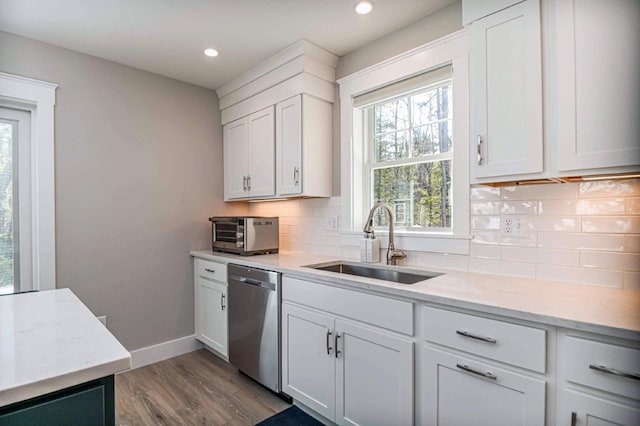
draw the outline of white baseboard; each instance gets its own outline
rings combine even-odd
[[[132,369],[134,369],[170,358],[186,353],[201,349],[204,345],[196,339],[195,335],[192,335],[131,351],[131,355]]]

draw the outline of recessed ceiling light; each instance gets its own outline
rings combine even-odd
[[[359,2],[355,4],[354,8],[355,12],[362,15],[367,14],[371,12],[373,8],[373,2],[369,1],[359,1]]]
[[[212,48],[207,48],[209,49],[205,49],[204,52],[205,55],[211,57],[215,57],[219,54],[217,50]]]

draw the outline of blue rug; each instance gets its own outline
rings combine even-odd
[[[257,424],[256,426],[322,426],[324,425],[294,405],[285,410],[272,416]]]

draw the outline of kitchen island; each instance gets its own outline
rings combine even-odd
[[[68,288],[49,291],[0,296],[0,423],[21,424],[54,415],[47,420],[58,423],[60,412],[65,416],[79,416],[85,420],[101,418],[101,424],[114,424],[113,374],[131,368],[131,355]]]

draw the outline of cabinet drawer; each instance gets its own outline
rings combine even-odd
[[[561,349],[564,353],[566,380],[572,382],[635,399],[640,399],[640,349],[635,349],[568,336],[563,342]],[[623,377],[624,373],[636,376],[634,377]]]
[[[435,343],[516,366],[543,373],[546,371],[546,330],[465,314],[424,306],[423,311],[423,327],[425,331],[426,340]]]
[[[298,303],[328,312],[374,325],[409,335],[413,335],[413,303],[356,291],[344,289],[284,276],[282,283],[282,299]]]
[[[197,275],[206,278],[210,279],[226,284],[227,282],[227,265],[222,263],[214,262],[201,259],[196,259],[196,270]]]

